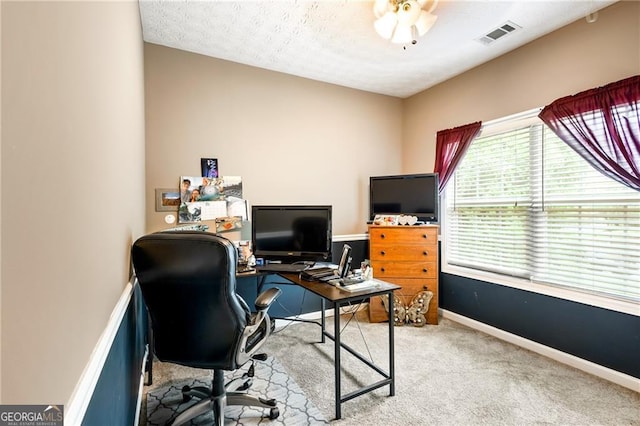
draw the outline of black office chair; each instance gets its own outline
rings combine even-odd
[[[269,408],[269,419],[278,418],[279,412],[275,400],[249,396],[246,390],[251,380],[246,381],[240,391],[227,389],[224,382],[224,370],[234,370],[254,359],[266,360],[266,354],[255,354],[271,332],[270,319],[266,311],[281,291],[277,288],[270,288],[259,295],[255,302],[256,313],[252,314],[244,301],[236,292],[236,249],[230,241],[212,233],[196,231],[156,232],[139,238],[133,245],[131,253],[136,275],[151,318],[154,352],[159,360],[191,367],[214,370],[211,389],[203,387],[182,389],[185,402],[193,396],[200,397],[200,401],[176,417],[172,425],[180,425],[212,409],[216,425],[223,425],[225,405],[239,405]],[[254,371],[251,364],[250,375]]]

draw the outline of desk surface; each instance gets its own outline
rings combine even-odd
[[[286,279],[329,301],[334,302],[346,301],[352,299],[361,299],[364,297],[370,297],[401,289],[401,287],[394,284],[379,280],[374,279],[378,284],[378,286],[351,292],[343,290],[329,283],[316,281],[308,281],[301,279],[299,273],[269,272],[261,272],[251,271],[237,274],[237,278],[248,277],[259,277],[274,274]]]
[[[315,281],[308,281],[301,279],[299,274],[293,273],[280,273],[279,275],[284,278],[332,302],[336,302],[345,301],[351,299],[360,299],[364,297],[370,297],[379,295],[402,288],[394,284],[378,280],[374,280],[379,284],[375,287],[366,288],[358,291],[348,292],[328,283]]]

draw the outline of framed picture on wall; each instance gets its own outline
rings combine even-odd
[[[219,173],[218,160],[214,158],[201,158],[201,169],[202,177],[215,178],[219,177]]]
[[[155,189],[156,203],[156,211],[176,211],[180,205],[181,201],[180,196],[180,191],[175,188],[168,189],[162,188]]]

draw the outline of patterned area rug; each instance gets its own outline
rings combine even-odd
[[[225,425],[320,425],[329,423],[315,406],[306,396],[295,381],[289,376],[280,363],[271,356],[265,362],[255,362],[255,374],[249,393],[253,395],[276,399],[280,414],[277,419],[272,420],[268,418],[269,410],[260,408],[233,406],[228,406],[225,411]],[[181,390],[184,385],[209,387],[211,383],[211,376],[205,376],[171,383],[150,391],[147,395],[147,425],[166,425],[171,423],[175,417],[200,400],[195,398],[191,401],[183,402]],[[213,414],[208,412],[192,420],[190,424],[202,426],[213,424]],[[224,373],[226,381],[242,376],[248,368],[249,362],[243,368],[236,371]]]

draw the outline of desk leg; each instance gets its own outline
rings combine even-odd
[[[321,343],[325,343],[326,320],[326,311],[325,313],[326,308],[325,303],[325,299],[321,297]]]
[[[394,330],[395,328],[393,316],[394,310],[394,297],[393,292],[388,292],[389,308],[388,323],[389,331],[388,335],[389,341],[388,343],[389,347],[389,372],[391,380],[390,385],[390,396],[395,396],[395,377],[394,342]]]
[[[340,358],[341,350],[340,321],[339,308],[339,304],[335,302],[333,303],[334,313],[334,357],[335,379],[335,405],[336,419],[341,419],[341,356]]]

